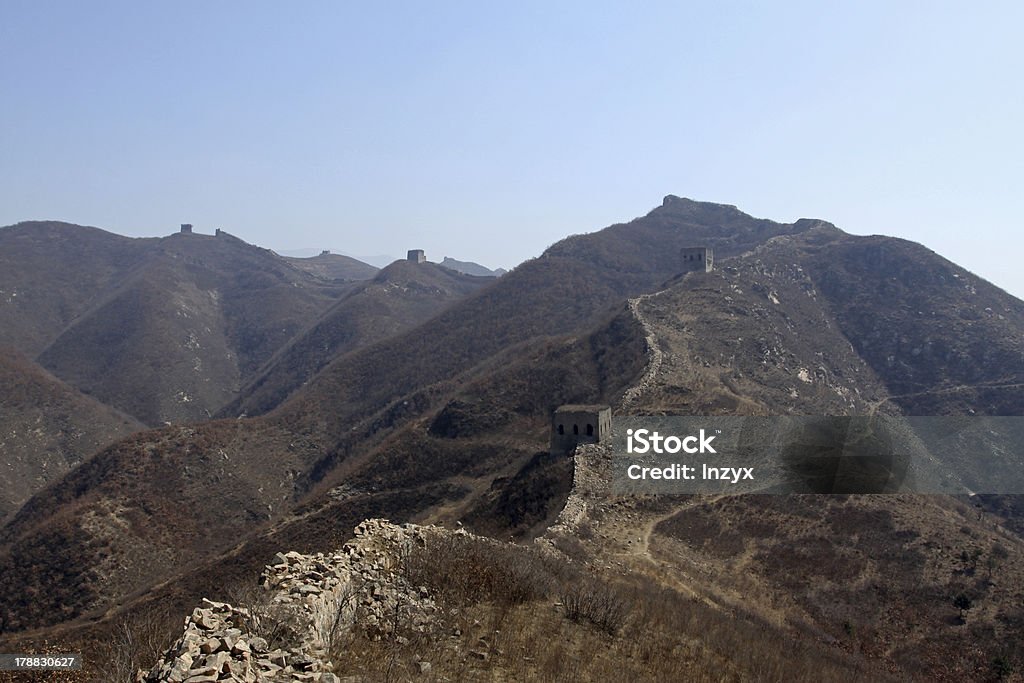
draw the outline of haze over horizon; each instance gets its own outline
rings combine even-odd
[[[701,7],[659,3],[642,8],[604,3],[528,4],[510,8],[458,4],[365,6],[314,3],[298,9],[265,3],[185,3],[172,6],[14,2],[0,8],[0,89],[8,106],[0,137],[0,224],[55,218],[137,236],[169,235],[183,221],[211,234],[215,226],[273,250],[323,248],[355,255],[395,254],[422,247],[432,261],[447,256],[508,269],[569,234],[593,231],[644,214],[669,194],[735,205],[745,213],[782,222],[821,217],[854,234],[887,234],[918,241],[1018,296],[1024,296],[1020,238],[1023,95],[1015,87],[1024,59],[1016,34],[1024,8],[1006,1],[965,9],[951,3],[895,7],[879,2],[842,7],[803,3]]]

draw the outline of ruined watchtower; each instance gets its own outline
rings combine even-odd
[[[426,262],[424,250],[420,249],[415,249],[413,250],[409,250],[407,254],[407,260],[414,263],[422,263]]]
[[[180,234],[192,234],[193,230],[193,224],[184,223],[180,225]]]
[[[552,420],[550,442],[550,453],[565,453],[571,451],[578,443],[599,443],[611,437],[611,408],[606,405],[564,405],[555,410]]]
[[[701,271],[705,272],[709,272],[713,270],[714,257],[712,248],[704,247],[685,247],[680,250],[680,255],[683,267],[683,272]]]

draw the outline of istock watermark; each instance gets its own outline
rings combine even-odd
[[[759,493],[764,494],[816,493],[855,494],[871,493],[1024,494],[1024,417],[850,417],[841,416],[687,417],[620,417],[612,419],[613,491],[619,494]]]
[[[681,451],[689,454],[702,453],[717,453],[711,444],[715,436],[706,436],[704,428],[700,430],[698,435],[687,436],[682,438],[672,435],[664,437],[656,431],[641,428],[636,430],[632,429],[626,429],[627,443],[627,452],[631,454],[644,454],[651,452],[658,454],[675,454]]]

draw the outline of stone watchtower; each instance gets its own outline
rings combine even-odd
[[[714,256],[712,248],[704,247],[685,247],[679,251],[683,267],[682,273],[695,271],[706,272],[711,272],[713,269]]]
[[[409,250],[407,254],[407,260],[414,263],[422,263],[426,262],[424,250],[418,249],[413,250]]]
[[[193,224],[184,223],[180,225],[180,234],[192,234],[193,230]]]
[[[569,452],[579,443],[600,443],[611,437],[611,408],[606,405],[564,405],[555,410],[552,420],[550,440],[550,451],[554,454],[563,454]]]

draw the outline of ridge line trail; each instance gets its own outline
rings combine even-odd
[[[643,329],[648,350],[649,362],[640,380],[626,391],[618,409],[623,412],[640,397],[655,381],[661,369],[665,354],[661,349],[653,326],[641,312],[641,303],[667,292],[671,288],[666,288],[656,292],[642,294],[634,298],[628,299],[628,308]],[[684,510],[697,505],[712,503],[723,496],[695,496],[682,504],[674,506],[667,512],[646,521],[641,529],[641,534],[636,546],[628,546],[630,555],[644,558],[653,563],[656,562],[649,552],[650,539],[657,525]]]
[[[644,558],[652,562],[657,562],[650,553],[650,540],[657,525],[688,509],[706,505],[710,505],[724,498],[726,494],[709,495],[705,494],[692,494],[688,500],[678,505],[673,505],[667,512],[655,516],[644,523],[638,542],[630,547],[631,554]]]
[[[619,411],[624,412],[653,384],[661,370],[665,354],[661,349],[653,326],[646,318],[641,310],[642,303],[669,290],[665,288],[656,292],[642,294],[627,300],[627,306],[634,318],[640,324],[645,336],[648,353],[648,363],[640,380],[625,392],[619,406]],[[650,539],[655,527],[660,523],[673,516],[682,510],[707,501],[702,500],[698,497],[678,506],[672,506],[669,511],[646,521],[640,529],[641,534],[636,545],[627,545],[627,555],[643,558],[652,563],[656,563],[649,551]]]
[[[672,501],[664,511],[646,511],[639,504],[639,499],[618,501],[627,504],[622,508],[618,504],[605,508],[598,529],[613,544],[606,550],[611,550],[620,562],[634,571],[652,575],[655,580],[716,610],[731,611],[736,603],[735,598],[713,588],[701,575],[709,569],[696,553],[688,557],[678,557],[675,562],[656,558],[651,553],[651,538],[659,524],[686,510],[714,504],[729,494],[689,495],[682,502]],[[619,414],[626,414],[646,391],[653,388],[662,370],[667,355],[660,347],[654,325],[648,321],[642,310],[643,303],[672,289],[666,288],[657,292],[643,294],[628,300],[627,307],[643,330],[648,351],[648,363],[640,379],[624,393],[618,408]],[[774,620],[782,619],[773,613],[765,616]]]
[[[627,299],[627,308],[641,327],[645,336],[645,343],[647,347],[648,362],[643,374],[637,382],[626,390],[620,402],[619,410],[623,411],[636,401],[642,394],[655,380],[661,368],[664,356],[652,326],[641,313],[640,308],[641,302],[668,290],[662,290],[658,292],[643,294],[634,298]]]

